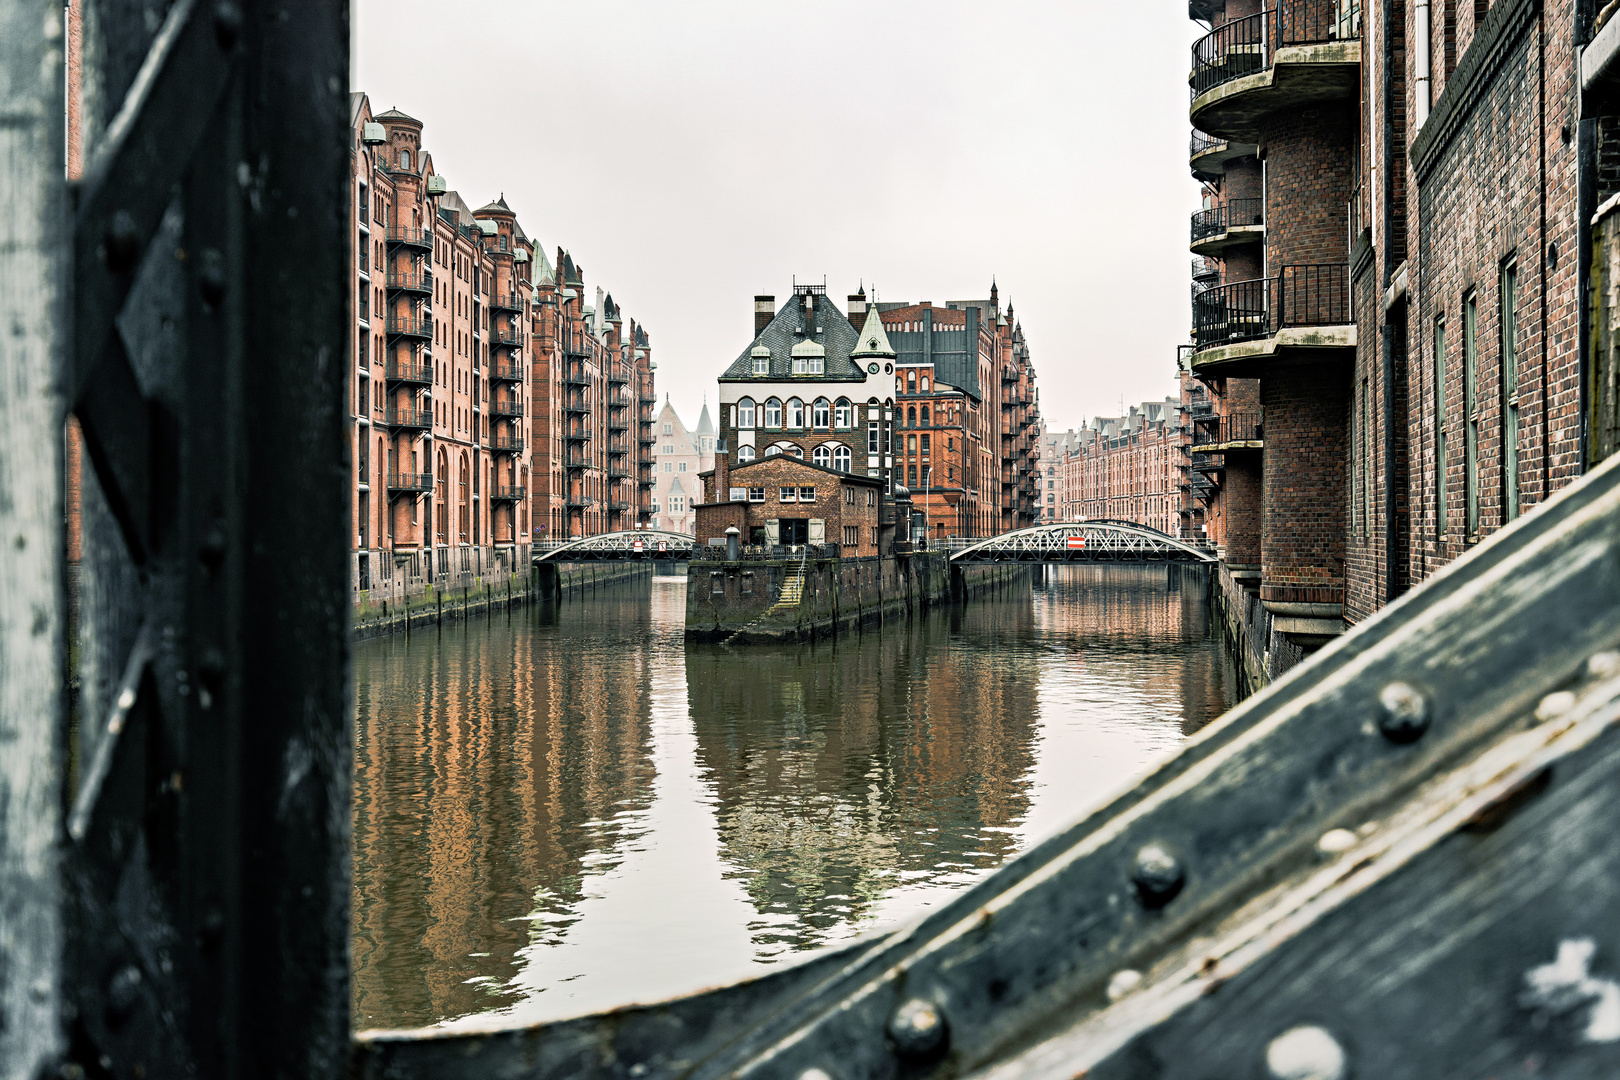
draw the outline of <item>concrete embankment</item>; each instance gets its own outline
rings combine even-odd
[[[1275,629],[1273,616],[1260,602],[1258,575],[1236,574],[1223,562],[1217,564],[1211,578],[1211,600],[1230,647],[1244,697],[1257,692],[1301,661],[1306,654],[1304,650]]]
[[[952,568],[945,553],[924,551],[879,558],[789,558],[731,561],[694,561],[689,568],[686,632],[689,639],[737,644],[814,639],[897,618],[957,599],[967,599],[1016,582],[1029,583],[1029,567],[986,565]]]
[[[508,607],[541,601],[583,598],[596,589],[621,585],[627,582],[650,579],[653,571],[649,562],[626,563],[567,563],[538,568],[529,574],[487,574],[463,583],[430,585],[415,596],[372,604],[363,592],[352,614],[352,639],[359,640],[400,632],[408,632]]]

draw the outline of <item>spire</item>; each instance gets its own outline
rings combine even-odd
[[[876,357],[893,359],[896,355],[887,338],[876,303],[872,303],[868,308],[865,323],[861,330],[857,347],[850,353],[851,359]]]

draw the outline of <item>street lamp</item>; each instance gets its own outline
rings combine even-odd
[[[929,529],[929,504],[926,497],[931,493],[931,480],[932,468],[931,464],[925,467],[924,474],[924,493],[925,497],[924,504],[925,525],[924,538],[925,544],[930,534]]]

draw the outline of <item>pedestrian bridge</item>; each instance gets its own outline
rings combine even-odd
[[[663,560],[686,560],[691,558],[697,539],[689,534],[658,530],[643,529],[613,532],[576,540],[534,545],[532,561],[535,565],[550,563],[592,561],[618,561],[642,559]]]
[[[950,561],[954,564],[999,562],[1063,563],[1210,563],[1215,561],[1213,550],[1193,545],[1152,528],[1131,522],[1098,519],[1038,526],[979,540],[945,540],[944,546],[951,550]]]

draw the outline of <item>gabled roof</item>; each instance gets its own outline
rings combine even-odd
[[[868,307],[865,322],[860,332],[857,347],[852,353],[852,358],[864,358],[868,357],[892,359],[896,356],[887,336],[880,313],[875,304]]]
[[[770,462],[779,466],[785,463],[816,472],[827,474],[850,482],[882,487],[882,479],[867,476],[853,472],[840,472],[829,467],[817,465],[807,460],[788,455],[759,456],[754,461],[733,465],[729,469],[730,476]]]
[[[858,339],[858,331],[827,295],[815,295],[814,323],[807,326],[803,297],[796,295],[789,298],[766,327],[749,344],[718,378],[723,381],[781,380],[792,379],[792,358],[795,347],[810,343],[819,345],[825,352],[824,374],[812,376],[797,376],[801,379],[827,381],[862,381],[866,377],[863,367],[850,358]],[[770,352],[768,371],[765,375],[753,375],[752,356],[754,347],[764,345]]]

